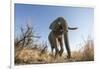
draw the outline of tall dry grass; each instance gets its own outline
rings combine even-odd
[[[26,47],[18,51],[16,51],[15,56],[15,64],[36,64],[51,63],[59,63],[70,62],[85,61],[93,61],[94,59],[94,45],[92,40],[87,40],[87,41],[82,48],[78,51],[74,51],[73,50],[71,59],[67,59],[67,57],[66,53],[63,53],[62,57],[59,57],[59,55],[56,59],[50,52],[47,51],[47,47],[46,49],[44,45],[44,49],[43,46],[39,47],[39,46],[32,48],[28,48]]]
[[[85,42],[84,40],[84,44],[81,45],[84,45],[80,48],[81,49],[77,51],[73,51],[72,54],[72,58],[76,60],[77,61],[94,61],[94,44],[93,40],[89,39],[88,38]]]

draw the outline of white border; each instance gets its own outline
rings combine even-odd
[[[10,36],[11,40],[11,44],[10,53],[11,54],[10,61],[11,61],[10,64],[10,68],[13,69],[14,69],[14,3],[15,2],[11,1],[11,21],[10,19],[11,23],[11,29],[10,27],[11,32]]]
[[[56,69],[61,69],[61,68],[65,69],[69,69],[69,68],[73,69],[78,68],[76,69],[80,68],[79,69],[83,67],[84,65],[87,69],[88,66],[90,69],[91,65],[94,69],[94,64],[97,62],[93,61],[95,62],[81,62],[83,63],[79,62],[77,62],[73,63],[75,62],[69,63],[65,63],[61,64],[63,63],[55,64],[49,64],[35,65],[26,65],[14,66],[14,45],[13,47],[14,43],[13,39],[14,41],[14,35],[13,37],[14,33],[14,3],[20,3],[24,4],[22,3],[27,4],[35,4],[39,5],[37,4],[44,5],[49,5],[62,6],[66,6],[81,7],[88,7],[95,8],[95,6],[94,1],[88,0],[80,1],[82,0],[73,0],[75,1],[71,0],[66,0],[68,1],[64,0],[58,0],[60,1],[56,0],[13,0],[15,1],[12,0],[11,5],[11,9],[12,7],[11,12],[11,49],[12,47],[11,52],[11,68],[14,69],[31,69],[29,68],[36,69],[42,69],[40,68],[47,69],[53,69],[51,68],[55,69],[58,68]]]
[[[94,2],[90,0],[91,1],[86,0],[82,1],[83,0],[15,0],[12,2],[16,3],[20,3],[29,4],[36,4],[40,5],[38,4],[43,5],[48,5],[61,6],[67,6],[65,5],[69,6],[80,7],[95,7]]]

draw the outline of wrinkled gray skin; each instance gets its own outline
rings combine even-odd
[[[68,39],[68,30],[76,30],[77,28],[78,27],[72,28],[68,27],[66,20],[62,17],[59,17],[51,23],[49,27],[51,30],[51,31],[48,37],[51,47],[52,54],[54,49],[55,49],[55,56],[58,54],[61,56],[64,50],[63,47],[63,43],[62,38],[64,38],[64,41],[65,45],[68,55],[67,57],[70,58],[71,57],[71,53]],[[57,40],[60,46],[60,51],[59,51],[57,43]]]

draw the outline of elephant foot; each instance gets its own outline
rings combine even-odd
[[[63,52],[64,51],[59,51],[59,56],[62,56]]]
[[[69,55],[66,57],[69,59],[72,57]]]

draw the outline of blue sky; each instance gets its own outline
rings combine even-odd
[[[71,50],[76,50],[80,48],[81,47],[80,44],[83,43],[83,39],[86,40],[89,34],[90,35],[91,35],[93,39],[93,31],[94,15],[94,9],[92,8],[87,8],[83,7],[85,8],[79,7],[61,6],[51,6],[39,5],[23,4],[15,4],[15,14],[14,12],[15,18],[14,17],[15,21],[14,27],[15,31],[15,35],[19,35],[20,33],[20,27],[25,27],[26,24],[30,22],[34,28],[35,32],[40,36],[41,36],[40,40],[41,42],[43,41],[45,42],[46,40],[49,44],[48,39],[48,35],[50,31],[49,26],[52,22],[54,20],[58,17],[61,16],[65,18],[70,28],[71,27],[78,27],[78,29],[74,31],[69,31],[69,39]]]

